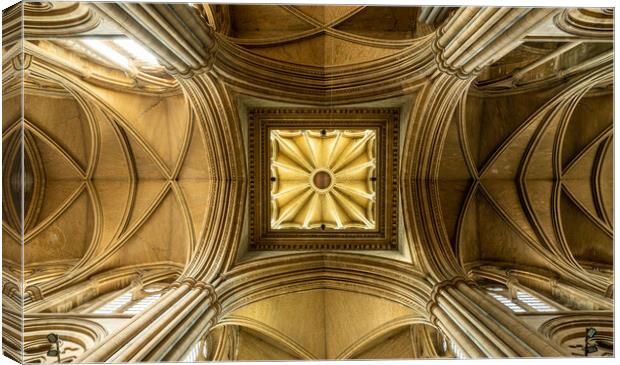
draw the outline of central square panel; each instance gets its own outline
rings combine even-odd
[[[397,249],[398,199],[397,177],[398,155],[398,109],[283,109],[257,108],[249,111],[248,157],[250,178],[249,191],[249,248],[257,250],[318,249],[356,249],[375,250]]]
[[[363,130],[297,130],[275,129],[270,131],[271,180],[271,229],[317,229],[321,230],[332,229],[375,229],[376,225],[375,198],[376,170],[376,153],[375,149],[376,131],[371,129]]]

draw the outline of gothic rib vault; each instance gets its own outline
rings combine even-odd
[[[51,329],[65,339],[64,361],[119,362],[198,360],[581,356],[580,337],[586,327],[597,327],[597,356],[613,355],[613,9],[247,5],[32,2],[3,10],[3,352],[13,360],[52,363],[45,337]]]

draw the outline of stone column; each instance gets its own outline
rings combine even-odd
[[[436,56],[437,64],[442,71],[465,78],[480,71],[483,67],[496,61],[521,44],[524,37],[547,19],[558,11],[558,9],[544,8],[463,7],[458,10],[445,25],[438,30],[438,34],[433,46]]]
[[[469,357],[555,357],[570,356],[565,350],[525,324],[515,314],[488,295],[473,283],[461,278],[438,284],[433,291],[432,299],[428,307],[432,322],[440,328],[457,343],[461,350]]]
[[[203,72],[211,67],[212,55],[217,45],[212,31],[201,18],[197,10],[186,4],[140,4],[128,3],[124,4],[104,3],[92,3],[93,7],[98,10],[100,14],[123,30],[129,35],[154,53],[170,73],[189,77],[195,73]]]
[[[208,284],[187,278],[166,294],[152,307],[133,318],[130,324],[114,333],[110,334],[103,344],[85,353],[77,362],[155,362],[164,360],[171,361],[178,361],[189,349],[194,342],[203,333],[214,324],[220,311],[213,288]]]

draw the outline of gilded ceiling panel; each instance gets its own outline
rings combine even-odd
[[[375,181],[374,170],[376,165],[374,142],[377,134],[372,130],[272,130],[270,135],[271,149],[271,229],[348,229],[352,228],[375,229]]]
[[[397,245],[397,179],[398,133],[397,122],[399,113],[398,109],[253,109],[250,114],[249,128],[250,192],[250,248],[257,249],[395,249]]]

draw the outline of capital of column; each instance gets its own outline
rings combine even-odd
[[[437,284],[433,290],[432,304],[428,307],[433,310],[436,317],[430,322],[439,327],[443,326],[454,334],[454,338],[469,357],[564,356],[565,352],[560,346],[551,342],[535,330],[530,327],[507,308],[480,289],[475,287],[475,283],[462,278],[454,279]]]
[[[40,288],[35,285],[29,285],[29,286],[25,288],[25,295],[29,295],[32,300],[35,301],[39,301],[44,299],[43,293],[40,289]]]
[[[525,36],[549,17],[555,13],[557,9],[544,8],[464,7],[456,11],[446,24],[438,29],[432,47],[438,69],[443,72],[450,74],[462,79],[468,79],[474,77],[485,67],[496,61],[521,44]]]
[[[218,318],[221,312],[221,305],[217,297],[217,294],[214,287],[210,283],[190,277],[184,277],[177,280],[170,284],[170,288],[178,288],[183,285],[187,286],[190,289],[197,289],[201,291],[205,291],[208,293],[207,297],[210,301],[210,305],[215,309],[215,318]]]
[[[436,325],[437,317],[433,313],[434,307],[438,305],[437,299],[439,295],[449,287],[455,287],[458,283],[463,282],[468,285],[476,285],[473,281],[464,277],[459,276],[451,279],[442,281],[434,285],[430,295],[430,299],[426,306],[426,309],[429,316],[429,321],[435,325]]]
[[[213,64],[215,63],[216,56],[219,49],[219,44],[216,40],[209,48],[205,49],[206,55],[204,59],[204,66],[197,68],[191,68],[184,72],[182,72],[175,68],[174,67],[166,66],[166,72],[171,75],[175,77],[183,79],[187,79],[191,78],[196,75],[210,72],[213,68]]]
[[[7,281],[3,283],[2,294],[7,296],[10,297],[14,295],[19,296],[19,288],[15,283],[8,281]]]
[[[463,67],[454,66],[443,56],[445,52],[445,47],[441,46],[438,40],[440,34],[441,28],[438,32],[438,38],[434,40],[431,44],[431,48],[435,56],[435,61],[438,69],[442,72],[447,74],[452,75],[460,79],[466,80],[477,76],[481,69],[477,68],[471,72],[467,72]]]

